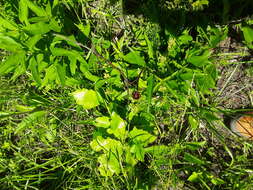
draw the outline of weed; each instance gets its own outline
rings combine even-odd
[[[1,0],[0,27],[0,78],[0,128],[0,184],[3,189],[164,189],[172,188],[179,189],[251,189],[252,174],[252,144],[237,137],[226,127],[226,117],[231,118],[236,110],[226,109],[224,93],[233,97],[246,89],[250,91],[250,82],[246,88],[240,88],[228,93],[229,86],[242,66],[251,64],[252,46],[252,21],[245,16],[249,13],[247,7],[242,6],[237,15],[228,16],[231,8],[239,4],[223,1],[223,9],[219,13],[221,4],[215,1],[155,1],[144,1],[140,4],[132,1],[107,1],[81,0],[75,1],[21,0],[14,2]],[[231,39],[230,32],[236,26],[240,38],[235,52],[228,51],[230,47],[224,43]],[[230,76],[222,76],[220,69],[237,63]],[[251,81],[251,67],[246,67],[244,76],[249,77],[245,81]],[[187,22],[189,14],[199,19],[194,22]],[[252,95],[241,108],[252,105]],[[200,19],[203,11],[207,11],[209,18]],[[222,14],[222,19],[210,20]]]

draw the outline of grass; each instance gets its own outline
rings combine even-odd
[[[239,138],[229,130],[229,121],[242,111],[252,111],[252,65],[252,21],[245,16],[247,9],[228,18],[229,10],[220,10],[217,2],[217,12],[212,12],[215,6],[214,1],[209,1],[210,10],[204,1],[195,9],[188,4],[180,8],[181,4],[160,8],[144,2],[137,11],[132,6],[122,10],[121,2],[97,1],[36,1],[20,0],[15,3],[8,1],[1,1],[0,26],[0,109],[0,185],[2,190],[17,189],[79,189],[146,189],[253,189],[252,180],[252,143],[246,139]],[[199,20],[189,26],[185,17],[192,15],[200,19],[202,9],[210,11],[208,16],[223,15],[228,24],[209,20]],[[176,28],[170,20],[165,24],[166,16],[161,19],[157,14],[170,14],[178,15]],[[130,1],[122,1],[133,6]],[[234,19],[242,21],[233,23]],[[234,31],[239,37],[235,38]]]

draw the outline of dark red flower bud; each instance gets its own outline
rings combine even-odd
[[[134,99],[139,99],[141,96],[139,92],[137,91],[133,91],[132,96]]]

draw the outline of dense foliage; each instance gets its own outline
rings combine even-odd
[[[220,89],[216,83],[220,78],[220,67],[227,64],[241,64],[247,65],[251,62],[253,43],[252,14],[248,8],[253,2],[245,0],[245,5],[227,1],[204,0],[172,1],[164,0],[135,2],[131,0],[115,1],[75,0],[20,0],[16,1],[6,0],[0,2],[0,78],[0,148],[0,189],[166,189],[170,188],[187,189],[252,189],[252,145],[231,133],[222,116],[229,116],[239,110],[230,110],[220,104],[219,97],[226,86]],[[219,56],[221,43],[231,38],[234,33],[239,36],[238,41],[241,59],[235,63],[224,57]],[[233,6],[239,6],[238,12],[230,15]],[[252,77],[252,65],[247,70],[248,75]],[[189,22],[190,16],[197,19]],[[252,101],[246,105],[252,108]]]

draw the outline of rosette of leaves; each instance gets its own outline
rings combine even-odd
[[[127,130],[127,123],[115,112],[113,112],[110,117],[103,116],[96,119],[94,124],[99,130],[95,133],[93,141],[90,144],[92,149],[97,152],[100,152],[100,156],[98,158],[99,166],[99,170],[102,176],[111,176],[114,174],[118,174],[127,172],[131,172],[138,161],[144,161],[144,156],[148,149],[150,152],[150,146],[147,150],[149,144],[155,141],[156,137],[145,131],[134,127],[131,131]],[[105,130],[101,130],[102,127]]]

